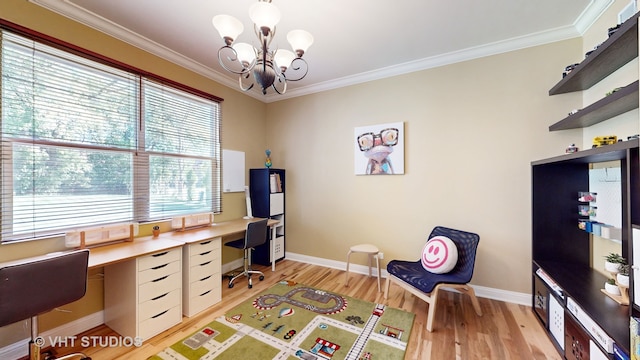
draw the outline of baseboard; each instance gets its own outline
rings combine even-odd
[[[471,284],[477,296],[522,305],[531,306],[531,294],[510,291],[480,286]],[[304,255],[290,252],[286,252],[285,258],[289,260],[337,269],[342,270],[346,270],[346,261],[338,261]],[[368,266],[356,264],[350,264],[350,272],[368,275]],[[381,269],[381,276],[384,278],[388,277],[385,269]]]
[[[290,252],[286,252],[285,257],[288,261],[289,260],[306,263],[341,270],[346,270],[346,261],[338,261],[304,255]],[[368,266],[364,265],[355,264],[351,263],[349,271],[355,273],[368,275],[369,271]],[[381,277],[386,279],[387,275],[386,270],[381,267]],[[375,264],[373,264],[372,274],[376,275]]]
[[[244,266],[244,262],[243,258],[242,258],[234,260],[228,263],[222,264],[222,269],[221,267],[222,274],[225,274],[233,270],[240,268]]]
[[[49,339],[64,338],[81,333],[100,325],[104,323],[104,311],[100,311],[62,325],[53,329],[38,334],[46,341],[45,347],[51,345]],[[26,338],[15,343],[0,348],[0,359],[16,359],[28,356],[29,343],[30,339]]]
[[[28,356],[29,343],[29,339],[25,339],[6,346],[0,349],[0,359],[18,359],[23,357]]]

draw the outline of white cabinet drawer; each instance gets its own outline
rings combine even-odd
[[[153,281],[177,272],[181,270],[181,261],[173,261],[173,262],[166,264],[159,265],[155,267],[146,269],[139,272],[138,283],[141,285],[148,282]]]
[[[181,273],[174,273],[153,281],[152,281],[139,285],[139,293],[138,302],[141,303],[166,293],[167,292],[172,290],[181,288]]]
[[[270,252],[269,257],[272,261],[277,260],[284,257],[285,255],[285,238],[284,236],[280,236],[275,239],[270,241]],[[273,255],[275,252],[275,259],[273,259]],[[275,250],[274,252],[274,248],[275,246]]]
[[[210,261],[203,264],[195,265],[190,268],[189,281],[194,282],[202,279],[208,276],[218,276],[221,271],[220,259],[216,259]],[[184,284],[185,287],[189,284]]]
[[[189,260],[189,262],[192,266],[202,264],[208,262],[210,262],[221,257],[220,250],[212,250],[214,251],[209,251],[199,254],[192,255]]]
[[[276,193],[274,194],[270,194],[270,201],[269,205],[270,207],[270,216],[278,215],[284,213],[284,193]]]
[[[189,250],[189,255],[192,256],[198,254],[202,254],[206,252],[212,252],[216,250],[220,251],[220,241],[217,239],[213,239],[209,240],[196,243],[191,244],[188,246]]]
[[[143,321],[152,317],[163,311],[179,305],[181,300],[181,292],[178,288],[169,292],[144,302],[139,305],[139,321]]]
[[[139,335],[142,340],[145,341],[165,330],[181,322],[182,318],[180,305],[166,310],[164,310],[145,320],[140,322],[139,331]]]
[[[218,276],[212,276],[203,279],[195,281],[188,285],[189,287],[191,296],[195,296],[200,295],[206,292],[215,288],[216,287],[220,287],[220,280]]]
[[[176,249],[164,251],[142,257],[138,258],[138,269],[139,271],[155,267],[175,261],[180,259],[181,255],[181,248],[176,248]]]
[[[221,301],[221,286],[217,286],[209,291],[202,294],[196,295],[189,300],[189,312],[191,316],[200,312],[216,304]]]

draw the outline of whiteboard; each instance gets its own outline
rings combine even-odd
[[[223,185],[223,192],[244,192],[245,182],[245,152],[223,149],[222,153]]]

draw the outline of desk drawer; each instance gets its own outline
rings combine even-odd
[[[216,250],[221,250],[220,239],[218,238],[212,239],[196,243],[193,243],[188,246],[189,250],[189,255],[192,256],[197,254],[201,254],[207,252],[212,252]]]
[[[209,251],[198,254],[192,255],[189,260],[189,264],[191,264],[191,266],[197,265],[216,260],[220,261],[221,255],[221,254],[220,250],[212,250],[214,251]]]
[[[194,295],[185,306],[185,315],[192,316],[220,302],[221,300],[221,286],[217,286],[212,289],[203,293]]]
[[[205,277],[213,275],[217,275],[221,273],[221,268],[220,259],[216,259],[202,264],[192,266],[189,270],[189,282],[197,281]],[[189,284],[183,284],[186,286]]]
[[[182,280],[181,273],[174,273],[162,278],[139,285],[139,292],[138,303],[141,303],[164,294],[172,290],[181,288],[181,282]]]
[[[144,302],[139,305],[139,320],[143,321],[152,317],[163,311],[179,305],[181,304],[181,292],[178,288],[169,292]]]
[[[205,292],[215,288],[216,286],[220,287],[220,280],[219,276],[215,275],[211,275],[211,276],[200,279],[197,280],[188,285],[191,296],[199,295]]]
[[[142,257],[138,258],[138,270],[141,271],[147,269],[152,268],[178,260],[181,258],[181,248],[176,248],[174,249],[160,252]]]
[[[140,322],[139,331],[139,335],[143,341],[146,341],[152,337],[173,326],[180,323],[182,320],[182,315],[180,306],[176,306],[169,309],[164,310],[145,320]]]
[[[141,285],[148,282],[156,280],[174,273],[180,272],[181,268],[181,261],[174,261],[169,263],[156,266],[156,267],[146,269],[139,272],[138,283]]]

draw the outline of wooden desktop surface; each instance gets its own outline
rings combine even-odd
[[[245,232],[248,223],[260,220],[260,218],[254,218],[252,219],[240,219],[217,223],[210,226],[191,229],[183,231],[175,231],[163,233],[156,237],[149,236],[136,238],[131,242],[124,242],[97,247],[90,249],[89,261],[88,268],[97,268],[138,257],[165,250],[169,250],[190,243],[201,241],[212,238],[220,237]],[[268,226],[272,226],[278,224],[279,220],[269,219]]]

